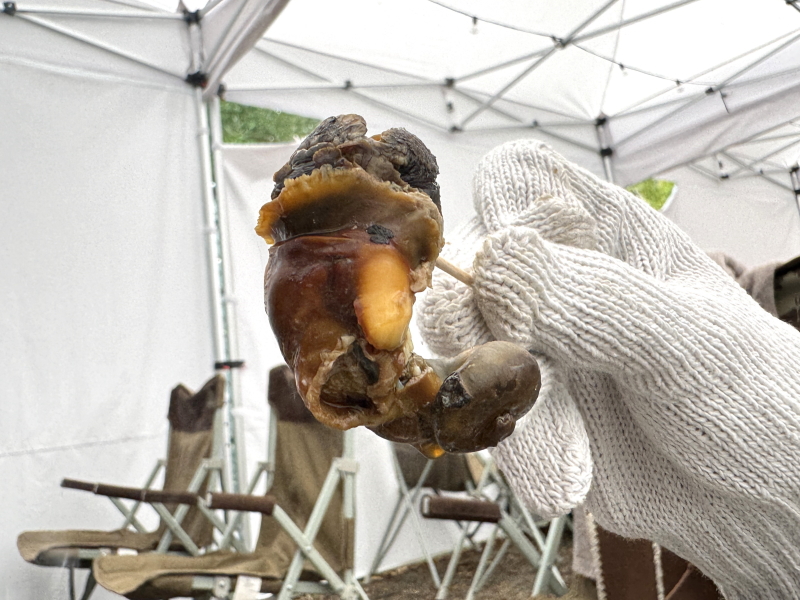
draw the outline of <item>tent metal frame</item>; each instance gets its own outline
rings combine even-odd
[[[596,148],[553,131],[552,127],[563,127],[569,123],[527,123],[494,105],[499,101],[514,102],[503,98],[505,94],[558,50],[608,33],[693,3],[699,0],[680,0],[604,27],[581,33],[619,0],[608,0],[563,38],[539,32],[525,31],[531,35],[551,37],[554,46],[500,62],[495,65],[442,82],[327,53],[304,49],[309,52],[417,80],[413,83],[401,82],[396,84],[362,85],[349,81],[342,86],[321,75],[256,46],[257,50],[329,85],[272,88],[229,89],[235,91],[320,91],[344,89],[381,108],[440,130],[448,130],[453,133],[472,131],[483,132],[514,129],[516,126],[466,128],[478,115],[490,108],[505,118],[518,121],[520,130],[536,129],[553,138],[600,155],[606,176],[613,178],[613,154],[615,149],[644,134],[707,97],[709,88],[722,96],[725,88],[740,85],[735,81],[753,68],[800,40],[800,33],[782,34],[780,44],[722,81],[691,97],[672,101],[680,106],[612,144],[607,130],[597,130],[599,144]],[[4,11],[34,24],[170,76],[184,80],[185,74],[173,72],[112,46],[46,20],[47,17],[88,17],[92,18],[188,20],[185,15],[131,6],[114,10],[91,10],[38,7],[26,7],[15,2],[10,10],[6,7]],[[373,98],[362,92],[370,89],[420,87],[442,87],[480,104],[458,123],[448,126]],[[533,63],[486,99],[480,101],[475,94],[482,95],[457,84],[532,59]],[[773,40],[713,67],[685,81],[680,81],[680,85],[694,85],[697,77],[777,41]],[[616,115],[598,117],[610,120],[655,107],[650,105],[644,109],[627,109]],[[222,1],[216,0],[198,12],[200,19]],[[564,114],[568,118],[575,118],[574,125],[591,125],[592,121]],[[231,301],[223,294],[218,301],[227,305],[222,314],[231,310]],[[525,104],[526,108],[554,113],[550,110]],[[265,37],[267,41],[292,47],[287,43]],[[231,358],[218,346],[218,357]],[[433,2],[445,9],[459,11],[440,2]],[[693,157],[690,162],[696,162],[710,155]],[[766,75],[761,79],[772,78],[786,73]],[[212,177],[221,177],[221,172],[215,168]],[[738,174],[750,166],[739,165]],[[789,189],[790,185],[779,183],[780,188]],[[492,22],[475,15],[477,21]],[[664,93],[662,90],[647,102]],[[786,3],[797,9],[795,2]],[[493,24],[518,29],[511,25]],[[716,150],[711,154],[722,152],[725,148]]]
[[[476,117],[502,97],[508,91],[532,72],[540,66],[558,50],[566,47],[576,40],[576,36],[604,13],[612,6],[618,2],[618,0],[608,0],[605,4],[593,13],[575,28],[563,39],[555,39],[553,47],[543,55],[537,59],[521,73],[519,74],[499,90],[488,100],[469,115],[460,123],[459,128],[462,129]],[[695,0],[683,0],[686,1],[697,1]]]
[[[14,17],[36,25],[114,55],[167,75],[183,80],[185,76],[179,73],[173,72],[165,69],[124,51],[113,47],[98,40],[94,40],[88,37],[35,16],[31,16],[32,11],[27,11],[17,8]],[[64,16],[82,16],[64,11],[63,12],[53,13],[51,15]]]
[[[550,137],[600,155],[606,178],[614,180],[614,154],[616,149],[651,131],[659,125],[707,98],[710,90],[724,101],[724,89],[756,84],[760,81],[796,72],[796,68],[742,82],[738,81],[742,76],[800,40],[800,29],[787,33],[704,70],[685,80],[674,80],[678,86],[699,86],[703,89],[685,97],[652,104],[658,97],[673,90],[673,85],[614,115],[600,115],[594,120],[574,115],[563,114],[567,118],[576,120],[572,123],[527,122],[496,105],[500,102],[521,105],[528,109],[556,114],[551,110],[529,105],[505,98],[507,92],[561,49],[586,41],[694,3],[699,0],[679,0],[653,10],[592,30],[584,31],[601,15],[616,4],[618,0],[609,0],[587,17],[565,37],[530,31],[468,14],[439,1],[428,0],[444,9],[454,11],[476,20],[542,37],[550,37],[553,45],[444,81],[435,80],[308,48],[300,48],[290,43],[263,36],[264,41],[398,76],[405,80],[396,83],[362,84],[351,80],[342,84],[258,46],[257,51],[320,81],[320,85],[240,88],[229,86],[228,92],[332,91],[342,90],[378,107],[436,129],[460,134],[535,129]],[[457,94],[469,101],[480,103],[464,117],[450,125],[378,100],[367,94],[370,89],[402,89],[427,86],[440,87],[443,91],[443,102],[447,103],[448,92]],[[621,139],[612,141],[606,122],[645,111],[661,108],[675,103],[674,108]],[[526,68],[490,95],[470,89],[463,84],[471,79],[522,63],[532,61]],[[699,79],[708,73],[772,46],[767,52],[759,55],[733,74],[716,83]],[[553,130],[568,125],[595,127],[597,134],[597,148]],[[517,121],[519,125],[468,127],[479,115],[489,109],[508,120]],[[722,151],[716,149],[702,155],[693,157],[686,164],[690,164]],[[638,68],[643,74],[669,80],[668,75],[657,75]],[[767,180],[777,183],[782,189],[790,189],[788,185],[766,176]],[[597,56],[603,60],[616,64],[612,58]],[[597,121],[604,121],[604,126],[598,128]],[[636,108],[646,102],[646,107]],[[740,166],[741,172],[748,169]]]

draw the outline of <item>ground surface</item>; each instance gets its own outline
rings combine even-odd
[[[370,583],[363,585],[370,600],[433,600],[436,592],[427,564],[421,563],[404,567],[375,576]],[[535,570],[522,554],[512,546],[486,584],[475,597],[476,600],[529,600],[535,577]],[[480,558],[480,549],[463,551],[456,576],[447,598],[451,600],[465,599]],[[566,534],[556,565],[569,585],[572,578],[570,569],[571,555],[571,542]],[[450,556],[444,556],[435,560],[441,577],[444,575]],[[339,596],[321,595],[306,595],[301,600],[338,600]],[[537,596],[535,600],[545,600],[556,596]],[[589,596],[575,596],[571,594],[566,598],[588,598]]]

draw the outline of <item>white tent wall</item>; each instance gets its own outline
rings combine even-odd
[[[177,76],[132,61],[15,17],[0,14],[0,200],[4,211],[0,224],[0,307],[0,353],[3,362],[0,451],[0,471],[5,489],[0,504],[0,598],[67,598],[65,570],[25,564],[15,548],[16,536],[23,530],[119,527],[123,519],[107,499],[58,487],[63,476],[139,487],[166,449],[169,391],[179,382],[197,390],[213,373],[214,359],[196,93]],[[145,54],[160,42],[162,49],[182,48],[185,37],[164,25],[173,21],[150,20],[138,33]],[[153,60],[168,70],[188,63],[184,57]],[[98,22],[82,23],[76,18],[74,28],[86,25],[99,38]],[[119,36],[119,45],[135,45],[136,37]]]
[[[685,166],[667,172],[659,177],[676,182],[678,189],[675,197],[665,211],[666,216],[689,234],[693,241],[706,251],[723,251],[749,267],[753,267],[773,261],[787,261],[800,255],[800,209],[793,193],[756,176],[730,180],[714,180]],[[789,182],[788,173],[785,178]]]

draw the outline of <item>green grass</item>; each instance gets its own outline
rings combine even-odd
[[[676,183],[665,180],[657,180],[650,178],[640,182],[626,187],[626,189],[639,196],[649,203],[655,210],[660,210],[670,195]]]
[[[303,139],[319,124],[318,120],[301,116],[223,101],[220,108],[223,131],[223,143],[239,144],[252,143],[276,143],[293,141],[297,138]]]

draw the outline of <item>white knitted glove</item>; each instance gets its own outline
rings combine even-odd
[[[451,320],[449,326],[519,343],[545,355],[554,364],[582,415],[595,470],[586,506],[605,528],[624,536],[655,540],[696,565],[715,581],[728,600],[800,598],[800,332],[765,313],[725,272],[661,215],[634,196],[569,163],[543,145],[525,141],[504,145],[483,159],[476,178],[475,201],[479,217],[471,227],[484,243],[467,238],[464,247],[479,248],[474,261],[474,296],[459,298],[459,314],[483,323],[476,325]],[[440,276],[424,301],[420,326],[433,347],[453,351],[458,342],[473,340],[453,330],[443,335],[437,315],[449,310],[442,301]],[[499,453],[518,453],[515,480],[521,471],[532,482],[545,477],[537,460],[527,460],[530,449],[512,439]],[[563,237],[574,224],[582,206],[584,218],[578,219],[593,234]],[[573,247],[544,239],[543,221]],[[559,222],[559,215],[573,215],[571,226]],[[564,211],[555,211],[551,206],[563,202]]]
[[[567,513],[584,501],[591,485],[592,467],[589,441],[579,410],[569,394],[563,376],[546,356],[536,355],[542,375],[542,385],[538,401],[531,410],[518,422],[512,435],[497,446],[492,453],[494,458],[516,495],[537,514],[544,518],[553,518]]]
[[[592,466],[589,441],[578,410],[567,390],[565,381],[555,370],[552,362],[539,354],[538,360],[542,376],[542,387],[535,407],[517,423],[514,433],[493,450],[493,456],[515,493],[534,512],[545,519],[565,514],[583,502],[591,484]],[[494,339],[478,307],[472,289],[450,277],[436,277],[433,288],[424,296],[418,322],[426,341],[434,351],[443,356],[454,356],[466,348]],[[520,210],[520,221],[538,228],[546,239],[588,247],[596,246],[594,219],[579,205],[551,197],[539,199],[535,210]],[[451,237],[460,243],[446,245],[443,255],[453,262],[465,266],[470,264],[488,231],[481,221],[477,220],[469,223]],[[475,196],[482,196],[484,189],[479,177],[475,180]]]

